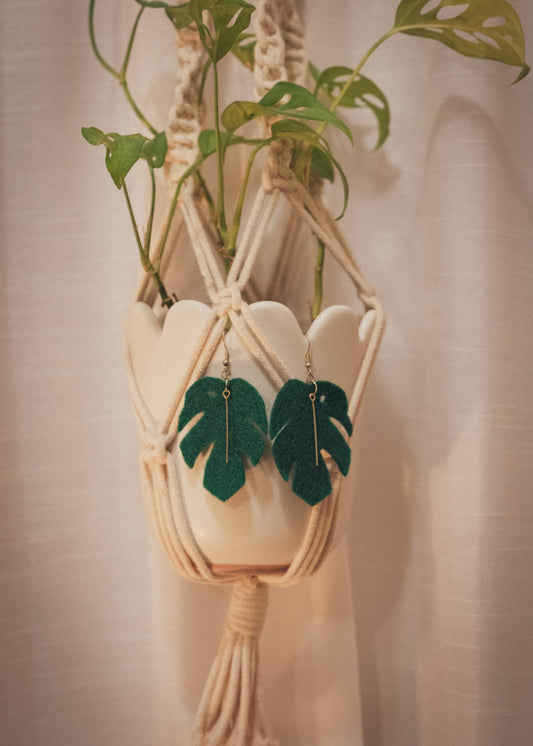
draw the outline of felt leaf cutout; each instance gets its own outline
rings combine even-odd
[[[309,395],[314,392],[314,384],[291,378],[279,391],[273,406],[270,422],[270,437],[273,441],[272,454],[281,476],[288,481],[292,471],[292,491],[310,505],[315,505],[329,495],[332,489],[330,476],[321,451],[326,451],[336,462],[343,476],[348,473],[351,457],[350,448],[345,439],[331,419],[337,420],[350,436],[353,429],[348,414],[348,402],[345,392],[338,386],[328,381],[318,381],[315,405],[316,427],[318,446],[318,467],[316,463],[315,436],[312,404]]]
[[[334,125],[339,129],[352,141],[352,135],[346,124],[323,104],[307,89],[294,83],[279,81],[259,102],[245,101],[235,101],[229,104],[222,113],[221,118],[222,123],[227,131],[233,132],[251,120],[261,117],[283,117],[302,120],[326,122]],[[282,101],[286,96],[290,97],[288,101]]]
[[[223,395],[225,381],[219,378],[205,377],[195,382],[186,392],[184,406],[179,417],[178,432],[184,429],[197,414],[204,413],[181,441],[180,447],[186,464],[192,468],[201,452],[213,445],[205,466],[203,485],[209,492],[222,501],[226,501],[245,484],[245,472],[243,458],[247,456],[253,466],[258,463],[264,451],[268,427],[265,406],[262,398],[256,389],[244,379],[236,378],[228,381],[229,396],[227,400],[228,408],[228,441],[226,445],[226,401]],[[228,460],[226,464],[226,447]]]
[[[397,9],[393,32],[400,32],[435,39],[466,56],[495,60],[510,65],[521,67],[521,71],[515,82],[526,76],[530,69],[525,60],[525,42],[522,26],[518,15],[510,3],[504,0],[402,0]]]
[[[390,111],[387,99],[379,87],[366,76],[359,74],[349,86],[347,90],[343,95],[338,105],[342,107],[353,108],[359,108],[366,107],[372,111],[378,121],[379,134],[376,149],[380,148],[388,137],[390,121]],[[316,77],[316,85],[318,90],[323,90],[331,100],[335,100],[342,90],[345,84],[354,71],[350,67],[334,66],[325,69]]]

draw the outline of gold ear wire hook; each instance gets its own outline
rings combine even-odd
[[[229,363],[229,353],[226,342],[226,330],[224,329],[222,337],[222,342],[224,347],[225,353],[225,355],[223,363],[224,365],[228,365]]]
[[[319,453],[317,428],[315,402],[317,394],[318,386],[313,374],[311,360],[311,347],[309,338],[307,336],[307,345],[308,343],[305,359],[305,363],[307,371],[306,379],[307,383],[312,383],[314,386],[314,390],[308,395],[312,406],[315,452],[315,466],[319,466]]]
[[[307,372],[306,377],[306,381],[310,383],[314,382],[314,378],[312,370],[311,357],[311,348],[310,341],[308,337],[306,337],[307,341],[307,348],[305,358],[305,364]]]
[[[230,396],[230,390],[228,387],[228,382],[231,378],[231,374],[229,365],[230,361],[229,352],[226,342],[226,330],[224,329],[222,337],[222,342],[224,347],[225,353],[223,364],[222,377],[225,383],[225,386],[223,392],[223,397],[225,401],[225,413],[226,435],[226,445],[225,462],[228,463],[229,459],[229,415],[228,400]]]

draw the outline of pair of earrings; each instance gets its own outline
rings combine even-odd
[[[289,481],[292,472],[292,491],[310,505],[315,505],[331,493],[332,487],[329,472],[321,452],[326,451],[335,461],[344,477],[348,472],[351,458],[350,447],[332,420],[337,420],[348,434],[352,435],[352,424],[348,415],[348,400],[342,388],[328,381],[316,381],[313,375],[309,346],[306,355],[307,380],[290,379],[282,387],[273,404],[269,427],[264,402],[258,391],[244,379],[231,377],[229,355],[224,336],[225,354],[221,378],[204,377],[195,382],[187,391],[178,424],[179,433],[199,414],[203,414],[182,440],[180,446],[186,464],[191,468],[202,451],[213,445],[205,467],[203,485],[209,492],[222,501],[227,500],[245,484],[245,469],[243,460],[246,456],[254,467],[260,460],[265,450],[265,440],[269,435],[273,442],[272,453],[277,469],[285,481]]]

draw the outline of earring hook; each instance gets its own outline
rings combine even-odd
[[[306,334],[307,348],[305,358],[305,364],[307,372],[306,379],[307,383],[314,383],[315,381],[312,369],[311,356],[311,345],[309,339]]]
[[[229,353],[228,348],[226,342],[226,330],[224,329],[222,337],[222,342],[224,347],[225,353],[223,364],[226,365],[229,363]]]
[[[225,355],[223,361],[222,379],[226,381],[226,388],[227,386],[227,382],[231,377],[230,366],[229,368],[230,360],[229,351],[227,346],[226,339],[226,330],[223,331],[222,339],[223,347],[224,345]]]

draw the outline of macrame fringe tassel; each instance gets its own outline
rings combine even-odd
[[[204,690],[193,728],[187,742],[187,746],[279,746],[278,742],[272,737],[262,711],[258,695],[258,667],[259,663],[258,640],[264,622],[268,600],[268,587],[253,577],[239,580],[234,584],[229,612],[221,642]]]

